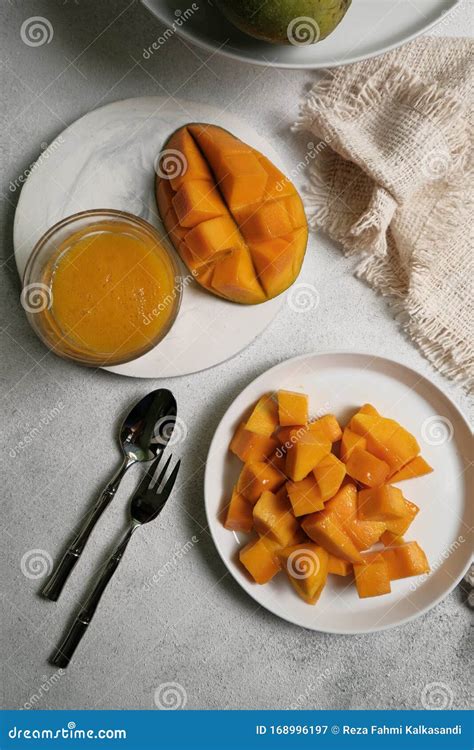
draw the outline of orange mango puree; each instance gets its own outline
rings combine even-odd
[[[151,235],[116,224],[110,227],[94,226],[69,238],[59,250],[56,256],[51,282],[52,304],[50,313],[63,341],[78,351],[87,351],[111,357],[132,357],[155,341],[167,325],[176,303],[175,272],[164,250]]]

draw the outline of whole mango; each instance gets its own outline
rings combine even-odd
[[[351,0],[271,0],[271,2],[262,2],[262,0],[218,0],[218,6],[227,18],[235,24],[239,29],[256,38],[278,44],[287,44],[302,45],[315,43],[325,38],[333,31],[343,18],[351,4]]]

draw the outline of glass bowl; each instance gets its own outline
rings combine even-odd
[[[126,363],[142,356],[159,344],[170,330],[178,314],[182,298],[183,282],[175,254],[166,237],[145,220],[126,212],[110,209],[100,209],[78,213],[61,220],[46,232],[36,244],[28,261],[24,274],[21,301],[32,328],[49,349],[59,356],[87,366],[113,366]],[[84,280],[84,272],[94,274],[94,269],[106,268],[109,263],[111,273],[105,276],[103,286],[108,291],[97,299],[91,299],[92,290],[96,290],[101,278],[92,278],[93,283],[82,290],[74,284],[77,262],[84,250],[89,253],[99,235],[99,242],[116,243],[95,263],[83,264],[81,284]],[[83,301],[84,314],[77,325],[67,329],[63,312],[77,298]],[[125,275],[120,277],[120,261],[130,265],[129,257],[124,257],[134,246],[138,260]],[[83,323],[89,325],[93,334],[94,344],[82,337],[77,339],[76,330]],[[107,331],[112,330],[121,337],[123,320],[124,337],[119,346],[106,344]],[[162,270],[162,277],[153,276],[143,264],[154,263],[153,268]],[[147,297],[140,279],[153,288],[154,292]],[[54,289],[61,289],[61,303],[57,297],[56,306]],[[157,289],[169,289],[164,297],[157,293]],[[107,284],[109,276],[114,279],[110,288]],[[111,320],[109,313],[117,314],[117,319]],[[103,312],[105,298],[108,317]],[[133,334],[124,338],[129,327]],[[120,248],[122,257],[113,254]]]

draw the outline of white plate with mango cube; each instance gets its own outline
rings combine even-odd
[[[209,451],[205,480],[206,510],[211,533],[220,555],[231,575],[256,602],[276,615],[299,626],[320,631],[347,634],[377,631],[407,623],[433,607],[457,585],[470,565],[472,520],[469,500],[471,430],[461,412],[443,392],[421,374],[398,362],[362,353],[330,352],[304,355],[279,364],[258,377],[232,402],[217,429]]]

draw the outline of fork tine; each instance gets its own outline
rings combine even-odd
[[[161,458],[162,452],[160,452],[156,458],[156,459],[151,462],[142,479],[136,491],[138,493],[142,493],[146,491],[150,485],[152,481],[157,468]]]
[[[162,502],[166,501],[172,490],[176,480],[180,466],[181,460],[178,460],[172,472],[166,482],[161,492]]]
[[[156,481],[155,486],[155,490],[157,490],[158,492],[159,487],[165,476],[168,468],[171,461],[172,455],[170,455],[167,460],[165,465],[161,471],[157,480]]]

